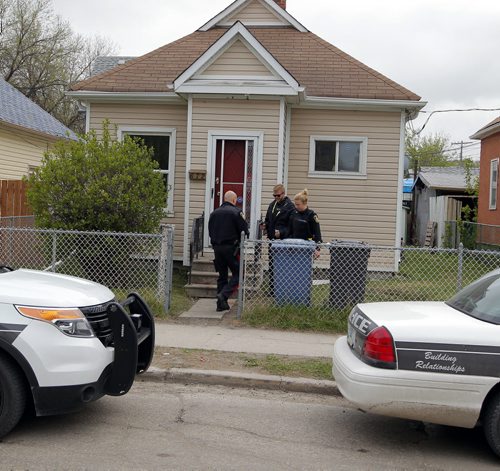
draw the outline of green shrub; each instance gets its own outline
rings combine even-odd
[[[152,151],[126,135],[122,142],[114,140],[110,136],[109,122],[104,121],[103,132],[99,138],[94,130],[83,136],[77,141],[60,141],[49,151],[45,153],[42,164],[29,179],[28,200],[33,210],[37,225],[41,227],[73,230],[131,232],[148,232],[157,231],[166,203],[166,191],[161,174],[155,171],[157,164],[152,157]]]

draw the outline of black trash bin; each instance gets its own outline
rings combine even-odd
[[[368,266],[368,260],[370,256],[371,249],[366,243],[355,240],[333,240],[330,247],[330,287],[329,306],[335,308],[343,308],[349,305],[353,305],[363,301],[365,296]]]

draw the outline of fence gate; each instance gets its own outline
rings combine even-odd
[[[27,184],[21,180],[0,180],[0,217],[24,216],[33,214],[28,205],[26,196]]]

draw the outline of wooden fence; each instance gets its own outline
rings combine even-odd
[[[32,209],[28,206],[26,194],[27,184],[21,180],[0,180],[0,217],[26,216],[32,214]]]

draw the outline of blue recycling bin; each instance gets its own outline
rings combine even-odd
[[[272,243],[271,250],[274,284],[274,295],[276,304],[281,305],[289,304],[294,305],[304,305],[308,306],[311,304],[312,270],[313,254],[316,247],[316,243],[312,241],[308,241],[300,239],[284,239]]]

